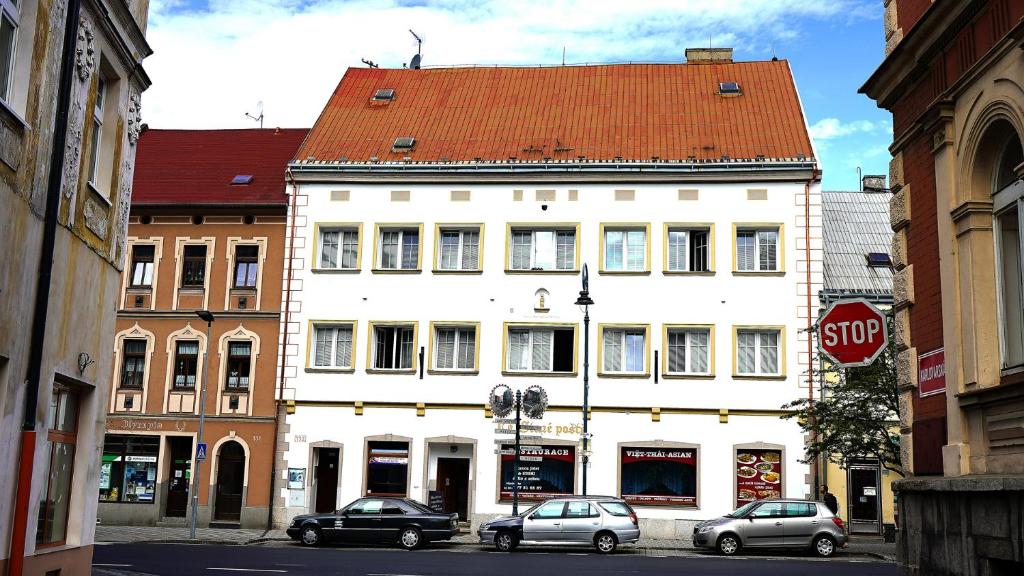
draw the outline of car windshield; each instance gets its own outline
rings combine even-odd
[[[742,518],[751,512],[754,508],[760,504],[760,502],[756,501],[755,502],[751,502],[743,506],[731,513],[724,516],[732,518]]]
[[[518,517],[524,517],[524,518],[530,514],[540,506],[540,505],[544,503],[542,502],[532,506],[528,509],[525,511],[520,513]]]

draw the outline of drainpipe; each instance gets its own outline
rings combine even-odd
[[[276,457],[279,443],[280,409],[283,402],[283,395],[286,371],[286,357],[288,342],[288,333],[287,328],[290,315],[290,299],[293,274],[293,256],[296,225],[297,185],[290,169],[287,169],[286,175],[292,187],[289,230],[286,245],[287,252],[286,256],[287,266],[284,293],[284,306],[283,313],[281,347],[279,360],[280,364],[279,387],[275,405],[273,452],[271,466],[270,489],[270,499],[266,527],[268,531],[273,529],[273,511],[276,499],[275,488],[277,475],[276,464]]]
[[[814,401],[814,380],[811,368],[814,349],[814,327],[816,320],[812,315],[812,289],[810,225],[810,188],[813,183],[820,178],[820,170],[814,169],[810,178],[805,183],[804,199],[805,233],[805,258],[806,262],[805,279],[807,287],[806,302],[807,326],[807,337],[808,368],[808,402],[809,414],[812,425],[814,421],[813,405]],[[820,457],[814,459],[813,479],[814,477],[813,495],[816,499],[819,490],[821,464]],[[817,431],[812,431],[812,441],[817,442]]]
[[[43,233],[30,339],[30,346],[26,377],[26,387],[17,484],[9,552],[9,576],[21,576],[23,572],[27,526],[34,468],[38,400],[47,320],[58,213],[67,135],[71,92],[80,8],[80,0],[70,0],[67,5],[53,138],[47,186]]]

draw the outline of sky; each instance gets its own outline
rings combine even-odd
[[[888,174],[891,116],[857,91],[879,64],[884,54],[883,9],[879,0],[522,0],[151,0],[147,38],[155,53],[143,62],[153,84],[142,96],[142,118],[152,128],[239,128],[259,126],[254,119],[262,106],[265,127],[311,127],[347,68],[364,66],[363,58],[385,67],[402,67],[418,49],[410,29],[422,37],[423,66],[556,64],[565,63],[683,62],[686,47],[733,47],[736,61],[784,58],[791,64],[822,170],[824,190],[858,190],[857,167],[865,174]]]

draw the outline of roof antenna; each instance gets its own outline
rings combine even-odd
[[[863,187],[862,168],[858,165],[856,169],[857,171],[858,181],[859,191],[863,192],[864,188]]]
[[[258,101],[256,105],[256,115],[251,114],[246,111],[245,116],[255,121],[258,121],[261,129],[263,128],[263,121],[264,117],[263,108],[263,101]]]
[[[771,44],[772,60],[773,61],[778,61],[778,60],[774,46],[774,44]]]
[[[709,33],[709,44],[708,48],[711,49],[712,47],[712,35],[713,34]]]
[[[565,61],[566,49],[565,45],[563,45],[562,64],[562,66],[565,66]]]
[[[364,58],[360,60],[365,64],[370,68],[379,68],[379,65],[367,59]]]
[[[413,57],[409,65],[410,69],[421,69],[421,52],[423,39],[410,29],[408,30],[416,40],[418,45],[417,50],[417,54],[413,56]]]

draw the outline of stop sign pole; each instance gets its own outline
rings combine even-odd
[[[819,346],[822,353],[839,367],[856,367],[871,365],[888,345],[889,339],[886,315],[864,298],[853,298],[838,301],[831,305],[818,322],[818,332]]]

